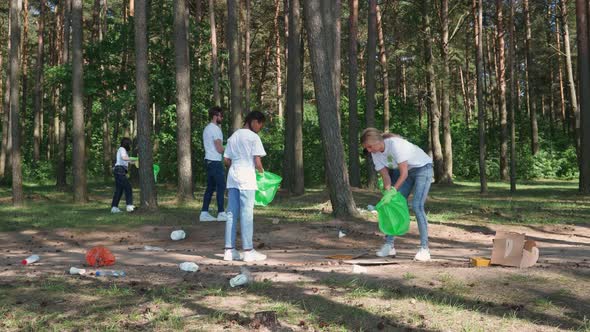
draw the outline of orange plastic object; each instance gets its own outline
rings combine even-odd
[[[87,264],[94,267],[107,266],[113,265],[115,262],[115,257],[110,250],[102,246],[98,246],[90,249],[86,254],[86,260]]]
[[[472,257],[471,260],[471,265],[475,267],[486,267],[490,266],[490,259],[489,259],[482,257]]]

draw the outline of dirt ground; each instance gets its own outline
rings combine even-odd
[[[454,325],[450,314],[444,319],[436,315],[418,314],[419,318],[407,320],[402,324],[390,322],[380,315],[381,323],[367,327],[362,321],[357,325],[344,319],[340,326],[347,330],[454,330],[458,327],[464,330],[532,330],[589,329],[586,317],[590,311],[590,226],[553,225],[539,226],[480,225],[449,222],[429,225],[431,262],[423,263],[411,261],[418,247],[418,230],[413,220],[409,234],[396,239],[397,257],[383,260],[374,257],[374,251],[379,248],[383,240],[374,221],[357,222],[334,220],[329,222],[287,223],[278,218],[257,218],[254,235],[256,248],[269,256],[263,263],[223,262],[222,253],[225,224],[220,222],[198,223],[182,228],[187,234],[187,239],[173,242],[169,236],[174,227],[145,226],[134,229],[105,228],[91,231],[62,229],[0,233],[0,289],[11,282],[27,280],[33,282],[50,277],[61,277],[80,285],[104,280],[93,275],[94,268],[87,268],[91,273],[85,276],[69,276],[66,271],[72,266],[83,267],[85,250],[98,245],[106,246],[116,255],[117,263],[108,269],[124,270],[128,275],[120,281],[128,285],[171,285],[190,284],[205,288],[215,284],[228,289],[228,280],[240,272],[240,266],[247,265],[257,282],[281,285],[313,285],[311,292],[336,298],[322,280],[373,280],[403,294],[405,288],[411,289],[405,307],[419,312],[426,309],[416,309],[416,296],[440,289],[448,292],[449,285],[462,285],[471,295],[463,297],[464,302],[479,308],[480,301],[506,307],[505,312],[529,311],[525,322],[511,324],[482,322],[472,329]],[[540,252],[539,262],[529,270],[503,267],[475,268],[469,266],[469,258],[475,256],[490,257],[494,234],[497,230],[521,232],[537,242]],[[531,303],[538,303],[543,296],[564,288],[569,292],[563,302],[576,300],[576,304],[557,305],[558,299],[551,300],[558,313],[552,316],[529,308]],[[239,295],[222,299],[202,299],[204,303],[218,311],[242,313]],[[365,263],[366,273],[354,273],[353,261],[326,259],[327,255],[364,254],[355,261]],[[280,287],[281,298],[296,298],[304,296],[300,287]],[[178,263],[191,260],[199,265],[199,272],[189,273],[179,270]],[[29,266],[22,266],[19,261],[31,254],[41,255],[41,261]],[[211,326],[210,330],[245,330],[244,324],[235,326]],[[299,325],[282,321],[282,326],[295,330],[310,330]],[[145,251],[144,245],[161,247],[165,251]],[[503,313],[493,315],[492,320],[505,321],[507,316]],[[266,289],[271,297],[280,291],[271,287]],[[370,296],[360,306],[370,306]],[[338,235],[340,229],[347,234],[341,239]],[[527,281],[535,285],[527,292]]]

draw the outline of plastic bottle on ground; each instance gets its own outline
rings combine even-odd
[[[199,269],[198,265],[193,262],[184,262],[180,264],[179,265],[180,269],[187,272],[195,272]]]
[[[174,240],[175,241],[184,239],[186,237],[186,233],[182,230],[175,230],[177,231],[173,231],[170,236],[172,240]]]
[[[241,273],[231,279],[230,279],[229,283],[231,287],[235,287],[244,285],[252,281],[252,276],[249,270],[245,267],[241,267]]]
[[[94,274],[98,277],[104,276],[121,277],[125,277],[126,275],[126,273],[124,271],[120,270],[99,270]]]
[[[71,267],[69,271],[70,274],[73,275],[83,275],[87,272],[86,271],[85,269],[80,269],[75,267]]]
[[[41,259],[40,258],[38,255],[32,255],[28,257],[27,258],[22,260],[21,263],[24,265],[28,265],[36,262]]]

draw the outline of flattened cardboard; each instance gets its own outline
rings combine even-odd
[[[539,255],[539,251],[534,241],[529,240],[525,241],[525,234],[510,232],[500,232],[496,232],[496,236],[493,242],[493,247],[491,260],[491,264],[517,267],[524,268],[532,266],[537,262]]]

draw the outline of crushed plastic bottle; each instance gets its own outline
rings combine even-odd
[[[125,277],[126,275],[126,273],[124,271],[120,270],[97,270],[95,274],[95,276],[100,277],[104,276],[107,277],[109,276],[114,277]]]
[[[75,267],[71,267],[69,271],[70,274],[73,275],[82,275],[86,274],[86,270],[84,269],[80,269]]]
[[[198,265],[193,262],[182,262],[184,263],[179,264],[180,269],[187,272],[194,272],[198,271],[199,268]]]
[[[27,258],[22,260],[21,263],[21,264],[26,265],[28,265],[36,262],[40,260],[40,257],[37,255],[32,255],[28,257]]]
[[[186,233],[182,230],[175,230],[177,231],[173,231],[170,235],[171,239],[175,241],[181,240],[185,238],[186,237]]]
[[[241,273],[231,279],[230,279],[229,283],[231,287],[235,287],[244,285],[252,281],[252,276],[249,270],[245,267],[241,267]]]

